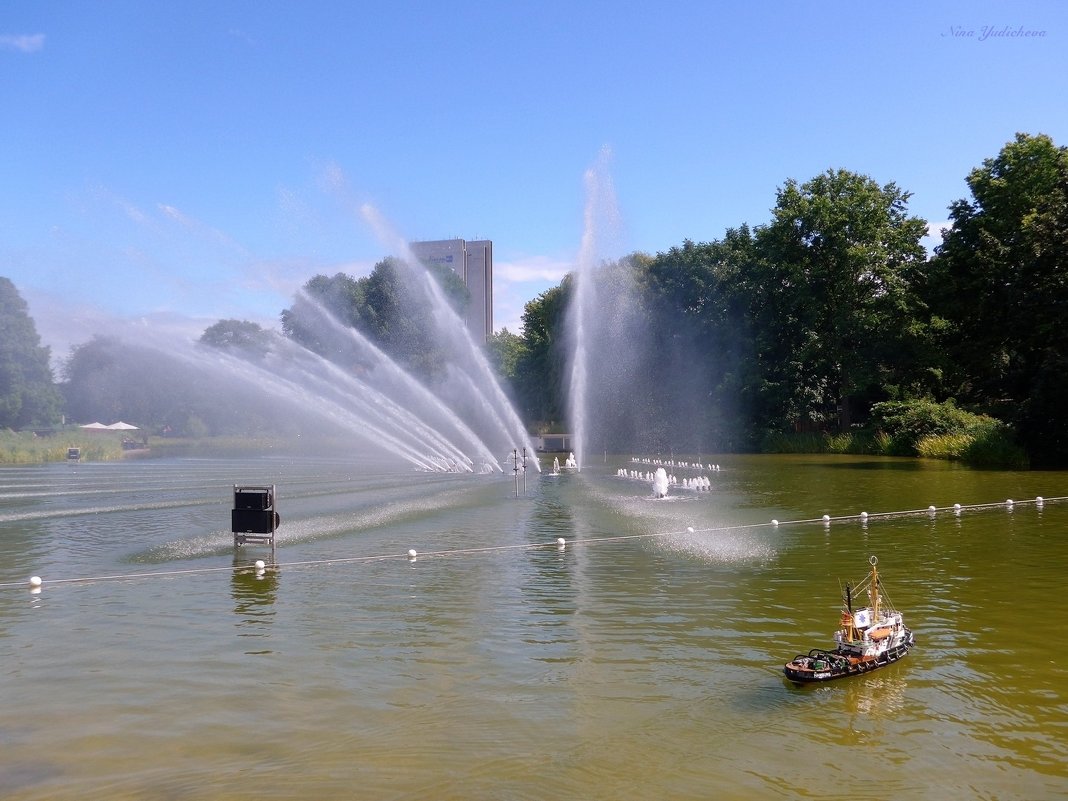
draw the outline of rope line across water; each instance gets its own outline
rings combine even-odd
[[[266,563],[263,569],[274,569],[364,563],[402,559],[411,560],[420,557],[446,557],[518,550],[531,550],[582,545],[590,545],[698,533],[708,533],[761,528],[853,521],[868,522],[872,520],[924,515],[930,516],[939,512],[960,512],[1032,505],[1040,508],[1045,504],[1068,500],[1068,495],[1017,501],[1009,500],[998,502],[940,507],[931,506],[925,509],[832,516],[785,521],[779,521],[723,526],[701,529],[688,528],[684,531],[658,532],[567,540],[560,538],[550,542],[477,547],[446,550],[332,558],[324,559]],[[86,584],[102,582],[198,575],[222,572],[234,574],[254,572],[261,569],[253,565],[225,566],[115,574],[42,580],[35,590],[45,585]],[[0,582],[0,589],[25,588],[27,581]]]

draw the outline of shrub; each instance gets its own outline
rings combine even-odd
[[[1025,451],[1014,443],[1007,426],[1000,424],[998,426],[979,432],[965,448],[960,457],[963,462],[975,467],[1017,469],[1025,469],[1030,465]]]
[[[970,446],[974,439],[970,434],[942,434],[924,437],[917,443],[916,450],[919,456],[927,458],[934,458],[952,460],[960,460],[964,452]]]
[[[928,400],[890,401],[876,404],[872,407],[871,424],[876,431],[883,435],[880,439],[885,445],[884,452],[890,455],[906,456],[919,454],[919,443],[926,438],[948,435],[977,435],[993,426],[1001,425],[996,419],[983,415],[979,415],[957,408],[952,401],[938,403]]]
[[[918,455],[923,457],[958,460],[971,466],[1017,469],[1027,467],[1028,461],[1025,452],[1014,443],[1011,427],[995,418],[958,409],[951,401],[939,404],[932,401],[882,402],[873,407],[872,421],[879,429],[876,439],[887,455]]]

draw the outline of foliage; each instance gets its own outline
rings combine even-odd
[[[261,359],[265,356],[270,347],[270,333],[254,322],[232,319],[227,319],[219,321],[206,329],[198,341],[204,345]]]
[[[432,384],[442,377],[446,364],[434,325],[435,306],[430,297],[433,288],[423,283],[424,275],[430,275],[461,319],[469,299],[467,290],[461,279],[447,266],[431,264],[423,267],[409,265],[395,258],[387,258],[377,264],[369,276],[357,279],[342,273],[329,277],[318,275],[309,280],[294,305],[280,313],[284,335],[325,358],[348,360],[356,358],[350,349],[338,348],[336,335],[324,321],[320,310],[325,310],[339,325],[356,329],[410,372]],[[348,363],[349,367],[360,368],[359,363]]]
[[[920,347],[923,331],[915,322],[922,305],[916,290],[925,255],[920,243],[927,223],[906,213],[909,195],[892,183],[881,186],[870,178],[843,170],[829,171],[801,185],[791,179],[779,190],[772,222],[756,230],[756,256],[747,287],[753,299],[752,314],[761,375],[760,392],[771,402],[764,413],[767,419],[809,421],[846,430],[852,424],[856,407],[868,404],[888,384],[913,382],[918,378],[902,356]]]
[[[748,314],[749,292],[747,281],[755,258],[753,237],[747,226],[729,230],[722,241],[696,244],[690,241],[646,261],[634,261],[657,357],[650,367],[650,388],[662,403],[662,416],[668,420],[670,430],[665,432],[674,446],[692,450],[735,450],[749,445],[747,408],[752,409],[753,387],[758,368],[754,360],[753,328]]]
[[[941,403],[925,400],[886,402],[873,405],[871,425],[889,436],[886,451],[889,455],[912,456],[921,454],[921,443],[926,442],[923,446],[929,453],[942,452],[946,454],[963,453],[968,444],[977,437],[991,438],[996,434],[1004,437],[1008,436],[1005,424],[989,416],[977,414],[960,409],[951,401]],[[950,439],[938,440],[944,437],[967,437],[968,441]]]
[[[1027,469],[1030,465],[1030,460],[1026,452],[1014,442],[1007,426],[999,425],[986,428],[973,435],[972,440],[964,449],[960,456],[962,462],[974,467],[1009,469]]]
[[[0,276],[0,428],[18,428],[55,424],[60,418],[61,397],[56,389],[49,362],[51,349],[40,345],[40,339],[25,302],[9,279]]]
[[[979,465],[1063,464],[1068,461],[1068,329],[1062,321],[1068,298],[1068,152],[1045,135],[1019,135],[966,177],[971,196],[950,205],[951,225],[934,257],[927,260],[920,244],[927,223],[908,214],[908,191],[849,170],[829,170],[803,183],[788,179],[778,190],[769,223],[728,229],[720,240],[685,242],[653,256],[638,253],[599,266],[592,280],[598,320],[589,322],[604,342],[639,343],[641,348],[601,348],[591,367],[597,420],[588,426],[588,445],[679,452],[763,450],[924,455]],[[316,275],[281,317],[284,336],[356,372],[373,367],[370,351],[348,346],[349,338],[360,335],[440,393],[449,387],[446,349],[456,321],[437,319],[442,293],[461,317],[468,299],[462,280],[444,265],[413,265],[388,257],[366,277]],[[213,381],[143,348],[98,337],[76,348],[64,366],[63,392],[71,418],[125,420],[193,435],[280,433],[285,424],[251,395],[219,405]],[[487,340],[485,351],[531,430],[564,430],[571,350],[567,322],[576,277],[569,276],[525,305],[521,332],[502,331]],[[22,300],[6,278],[0,281],[0,425],[48,424],[60,409],[47,358]],[[285,343],[254,323],[230,319],[207,328],[200,343],[257,359]]]
[[[522,338],[503,327],[502,330],[492,335],[486,343],[487,358],[499,376],[506,382],[510,384],[515,382],[519,362],[523,355],[525,346]]]
[[[144,431],[172,436],[214,436],[222,433],[251,435],[264,431],[285,431],[285,416],[266,401],[256,386],[247,386],[239,381],[221,382],[221,375],[180,361],[161,351],[106,337],[98,336],[72,350],[64,366],[64,390],[69,417],[79,422],[123,420],[137,425]]]
[[[572,288],[571,278],[565,278],[561,285],[546,291],[524,305],[522,337],[524,346],[517,358],[515,390],[521,413],[532,427],[542,426],[549,430],[556,428],[563,418],[564,352],[562,340],[564,331],[564,313]]]
[[[811,432],[791,433],[771,432],[766,434],[761,444],[761,451],[765,453],[818,453],[841,454],[876,454],[881,452],[878,442],[866,433],[861,431],[851,431],[837,434],[832,434],[825,432]]]
[[[1008,432],[1004,427],[993,426],[975,433],[967,434],[960,433],[926,436],[917,443],[917,454],[922,457],[960,461],[973,467],[1011,469],[1026,469],[1030,464],[1025,452],[1013,442]]]
[[[1068,331],[1063,324],[1063,312],[1068,306],[1068,148],[1057,147],[1048,136],[1019,134],[993,158],[987,159],[967,177],[972,200],[958,200],[949,207],[952,224],[931,264],[930,296],[934,312],[947,322],[940,341],[947,358],[947,373],[958,396],[968,402],[1006,409],[1006,419],[1016,425],[1028,449],[1043,463],[1068,457],[1068,419],[1063,411],[1064,392],[1068,387],[1063,368],[1068,357]]]

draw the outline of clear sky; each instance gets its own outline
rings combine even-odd
[[[0,269],[27,301],[42,337],[59,358],[108,319],[171,321],[197,333],[217,319],[235,317],[274,326],[296,289],[316,273],[364,275],[390,251],[357,211],[368,203],[405,239],[488,238],[495,242],[495,324],[517,332],[524,302],[559,282],[578,257],[583,233],[584,173],[606,152],[623,231],[604,258],[719,238],[728,227],[767,223],[777,190],[790,177],[802,182],[831,167],[853,170],[911,191],[910,211],[939,227],[952,200],[967,196],[965,176],[1019,132],[1050,134],[1058,145],[1068,145],[1068,2],[1044,2],[638,2],[318,2],[188,2],[7,0],[0,9]]]

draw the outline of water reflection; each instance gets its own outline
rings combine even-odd
[[[238,618],[238,637],[265,637],[270,635],[269,629],[275,617],[274,605],[277,599],[280,571],[277,564],[252,561],[239,552],[234,558],[231,582],[231,593],[234,603],[234,611]],[[271,651],[260,651],[256,653],[268,653]]]

